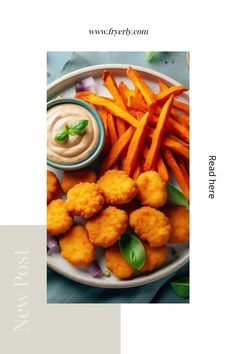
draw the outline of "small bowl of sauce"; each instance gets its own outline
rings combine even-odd
[[[56,99],[48,102],[47,107],[47,163],[52,167],[65,170],[72,170],[81,169],[90,165],[97,159],[101,152],[104,143],[105,135],[102,121],[97,111],[92,108],[89,104],[79,99],[66,98],[64,99]]]

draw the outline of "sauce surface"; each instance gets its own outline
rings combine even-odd
[[[64,104],[59,104],[48,109],[47,114],[47,156],[49,160],[62,164],[75,164],[89,157],[97,147],[99,140],[99,130],[97,122],[91,113],[85,108],[76,104],[70,103],[66,103]],[[55,135],[59,132],[64,129],[66,125],[71,126],[74,122],[79,120],[88,120],[88,125],[84,133],[80,135],[69,135],[69,139],[64,142],[57,142],[55,139]]]

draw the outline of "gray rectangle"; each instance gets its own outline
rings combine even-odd
[[[120,354],[120,305],[84,304],[47,304],[46,299],[46,230],[44,226],[0,226],[1,237],[4,241],[4,246],[1,258],[2,284],[1,314],[3,315],[1,323],[1,334],[3,334],[3,340],[1,340],[0,351],[5,354],[20,353],[28,354],[37,353],[51,353],[64,354],[71,350],[78,353],[96,353],[110,354],[112,349],[113,354]]]

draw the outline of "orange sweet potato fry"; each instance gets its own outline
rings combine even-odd
[[[131,114],[125,110],[124,110],[114,103],[110,101],[106,98],[97,96],[92,96],[88,98],[88,102],[92,103],[96,105],[101,106],[105,108],[114,115],[124,120],[136,128],[137,128],[138,124],[137,120]]]
[[[189,143],[188,143],[185,141],[181,139],[181,138],[170,132],[171,133],[169,133],[165,136],[167,137],[177,142],[178,142],[183,145],[187,147],[188,149],[189,147]]]
[[[122,81],[119,84],[119,90],[123,100],[127,105],[127,100],[129,96],[135,96],[135,91],[131,89]]]
[[[132,176],[133,179],[136,180],[137,180],[137,179],[142,172],[142,166],[139,160],[138,159],[136,166],[136,167]]]
[[[108,121],[108,129],[109,135],[111,146],[112,146],[116,143],[118,139],[118,135],[116,130],[115,123],[113,115],[109,112],[108,113],[107,119]]]
[[[131,140],[135,130],[132,126],[128,128],[128,129],[118,140],[111,148],[111,150],[103,161],[101,165],[100,173],[102,174],[117,162],[122,153],[128,145]]]
[[[139,153],[142,148],[146,133],[148,125],[149,112],[146,112],[141,119],[137,128],[130,143],[126,157],[124,162],[123,167],[128,176],[131,176],[134,170],[136,163],[138,159]]]
[[[145,82],[140,76],[133,68],[129,66],[127,70],[127,75],[133,83],[135,87],[139,90],[148,106],[152,106],[156,102],[156,98],[153,92],[148,86]]]
[[[189,114],[189,104],[187,104],[183,102],[176,100],[175,99],[173,106],[174,107],[184,112]]]
[[[168,124],[168,128],[169,128],[183,139],[187,142],[189,143],[189,129],[185,126],[184,126],[178,122],[174,119],[170,117],[169,116]]]
[[[186,158],[187,159],[189,159],[189,148],[176,141],[169,138],[170,137],[165,137],[163,140],[163,146],[170,148],[173,151]]]
[[[177,163],[170,149],[165,147],[162,150],[165,160],[172,171],[174,175],[176,180],[183,192],[188,201],[189,199],[189,188],[186,180],[181,169]]]
[[[177,86],[173,86],[156,94],[155,96],[156,100],[156,102],[160,102],[164,100],[166,100],[173,95],[175,96],[180,94],[188,90],[185,86],[181,85]]]
[[[127,99],[127,106],[132,109],[140,111],[146,113],[149,109],[147,105],[144,101],[137,98],[136,96],[130,95]]]
[[[189,186],[189,173],[186,166],[184,158],[182,158],[182,157],[178,155],[179,156],[176,156],[177,161],[179,166],[186,181],[188,186]]]
[[[104,109],[105,108],[101,109],[99,113],[103,123],[105,135],[105,140],[103,148],[102,153],[105,154],[107,153],[110,147],[110,143],[108,127],[108,116],[107,118],[108,112]]]
[[[126,110],[126,106],[119,91],[119,89],[114,79],[110,73],[109,71],[105,70],[103,72],[103,80],[104,84],[109,91],[113,97],[118,106],[119,106],[123,109]]]
[[[75,93],[75,98],[81,99],[84,100],[89,97],[94,96],[94,92],[86,91],[83,91]]]
[[[185,114],[182,114],[177,111],[173,109],[171,111],[171,116],[178,122],[183,125],[188,127],[189,125],[189,116]]]
[[[119,89],[114,79],[108,70],[104,70],[103,74],[103,78],[104,84],[107,88],[114,98],[114,99],[118,106],[122,108],[124,110],[126,110],[126,106]],[[125,121],[117,117],[116,122],[118,133],[118,135],[121,136],[126,130],[126,126]]]
[[[178,109],[186,113],[189,113],[189,104],[187,104],[175,99],[173,105],[173,107]],[[168,86],[162,81],[159,82],[160,92],[162,92],[168,89]]]
[[[166,183],[169,181],[169,172],[167,167],[161,155],[161,154],[160,152],[157,162],[157,171],[160,175],[163,181]]]
[[[164,82],[160,80],[159,83],[160,92],[162,92],[166,90],[167,88],[168,90],[168,87]]]
[[[144,171],[147,171],[151,169],[154,164],[156,159],[157,159],[166,127],[167,122],[169,115],[170,110],[171,110],[174,98],[173,94],[164,105],[158,120],[158,123],[156,127],[153,135],[149,152],[144,165]]]

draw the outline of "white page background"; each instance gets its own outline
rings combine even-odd
[[[235,95],[235,13],[232,1],[219,2],[161,1],[130,2],[92,1],[88,2],[68,1],[35,2],[29,1],[10,1],[4,3],[1,13],[1,79],[0,83],[1,101],[1,132],[0,136],[1,166],[1,224],[41,225],[45,223],[45,202],[46,132],[44,123],[46,94],[46,51],[65,50],[136,50],[140,51],[183,50],[191,51],[191,186],[191,305],[172,304],[160,305],[121,305],[121,338],[122,354],[165,353],[185,354],[206,353],[235,353],[235,345],[235,258],[236,248],[234,199],[235,193]],[[92,37],[88,35],[88,28],[148,28],[151,36],[113,37]],[[208,199],[208,154],[217,155],[216,167],[217,179],[215,200]]]

